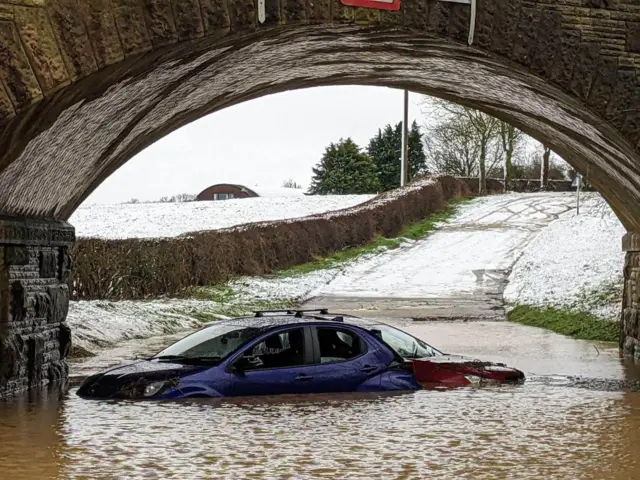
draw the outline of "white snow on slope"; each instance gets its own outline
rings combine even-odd
[[[68,221],[76,227],[77,237],[93,237],[109,239],[140,238],[157,238],[178,236],[184,233],[225,228],[248,223],[297,218],[351,207],[371,199],[374,195],[349,195],[311,196],[298,195],[287,197],[265,198],[252,198],[203,202],[130,204],[110,205],[93,204],[81,206]]]
[[[71,301],[67,320],[72,330],[72,341],[74,345],[78,345],[91,351],[98,347],[112,346],[123,340],[149,337],[194,329],[202,325],[193,315],[200,312],[215,311],[221,306],[213,302],[194,300],[172,299],[168,300],[138,301],[120,301],[116,302],[102,301]]]
[[[479,198],[461,207],[459,213],[432,235],[408,248],[402,248],[362,261],[357,262],[337,276],[333,281],[317,290],[314,295],[349,297],[423,298],[472,295],[485,287],[484,280],[479,280],[478,274],[482,271],[493,270],[506,271],[514,264],[521,252],[534,237],[558,216],[572,207],[573,198],[566,194],[509,194]]]
[[[513,269],[509,283],[504,293],[505,300],[512,303],[539,306],[564,307],[585,311],[604,318],[615,319],[620,310],[618,302],[602,305],[593,304],[596,293],[604,287],[622,284],[624,254],[621,248],[621,239],[626,231],[611,209],[599,194],[589,193],[583,199],[579,216],[574,209],[549,225],[525,250]]]

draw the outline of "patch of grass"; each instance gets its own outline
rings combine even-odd
[[[188,314],[203,323],[211,323],[220,320],[220,316],[233,317],[239,317],[251,315],[258,310],[268,310],[287,309],[295,307],[295,302],[288,300],[252,300],[244,302],[240,301],[226,304],[222,304],[214,311],[200,311]]]
[[[193,288],[186,292],[187,297],[199,300],[208,300],[223,304],[232,302],[237,297],[237,293],[227,284],[220,284],[210,286]]]
[[[592,288],[584,291],[568,306],[572,310],[587,310],[592,311],[596,309],[605,307],[621,303],[622,299],[623,285],[623,281],[621,277],[620,279],[603,283],[596,288]]]
[[[619,323],[603,320],[586,313],[550,308],[542,308],[520,305],[507,314],[509,321],[525,325],[543,328],[577,339],[608,342],[619,342]]]
[[[315,261],[299,265],[277,272],[277,276],[282,277],[296,276],[320,270],[333,268],[368,254],[378,253],[384,250],[399,248],[406,240],[417,240],[425,238],[437,228],[437,224],[448,221],[456,213],[460,205],[469,202],[471,198],[456,197],[450,200],[444,210],[435,213],[423,220],[412,224],[404,228],[397,237],[391,238],[380,236],[368,244],[335,252],[325,257],[318,257]]]

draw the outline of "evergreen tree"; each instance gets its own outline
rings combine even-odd
[[[379,181],[383,190],[390,190],[400,186],[402,135],[402,122],[393,127],[389,124],[383,130],[379,130],[377,135],[371,139],[367,150],[369,155],[375,163]],[[408,178],[410,182],[417,174],[427,173],[423,139],[418,125],[414,120],[408,133],[409,167]]]
[[[342,139],[337,143],[331,143],[327,148],[319,164],[313,170],[312,182],[309,190],[309,194],[364,194],[377,193],[380,188],[374,163],[366,154],[361,152],[359,147],[348,137],[346,140]]]

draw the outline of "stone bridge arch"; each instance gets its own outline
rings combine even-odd
[[[266,0],[266,18],[263,24],[257,21],[257,0],[0,0],[0,216],[0,246],[5,245],[4,263],[0,265],[0,338],[11,352],[2,358],[29,358],[39,372],[63,362],[64,352],[53,355],[65,311],[66,248],[73,240],[72,228],[64,222],[81,202],[114,171],[142,149],[173,130],[211,112],[253,98],[289,89],[323,85],[358,84],[407,88],[473,106],[504,119],[551,146],[585,176],[603,194],[630,232],[624,244],[632,253],[640,249],[635,232],[640,232],[640,9],[638,0],[478,0],[474,45],[468,46],[470,6],[441,0],[402,0],[399,12],[344,7],[339,0]],[[640,355],[637,314],[640,255],[627,254],[626,324],[621,342]],[[46,328],[36,322],[17,333],[9,326],[17,318],[46,319]],[[45,294],[30,280],[35,276],[53,290]],[[31,383],[47,378],[46,372],[34,374]],[[21,285],[16,298],[9,285]],[[0,378],[0,387],[17,373]]]

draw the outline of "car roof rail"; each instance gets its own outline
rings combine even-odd
[[[265,313],[266,314],[294,314],[296,310],[286,309],[274,309],[272,310],[262,310],[254,311],[255,317],[263,317]]]
[[[318,308],[316,309],[284,309],[266,310],[262,310],[254,311],[255,317],[262,317],[266,314],[277,314],[277,313],[290,315],[295,314],[295,316],[300,317],[305,313],[314,312],[318,312],[321,314],[325,315],[329,314],[328,308]]]

